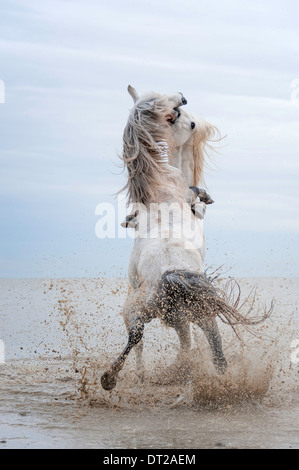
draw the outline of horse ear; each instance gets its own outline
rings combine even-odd
[[[130,85],[128,85],[128,91],[132,98],[134,102],[134,103],[138,100],[139,96],[136,90]]]

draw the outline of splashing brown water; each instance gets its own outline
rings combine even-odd
[[[210,353],[203,334],[193,326],[193,349],[185,358],[180,357],[177,341],[174,332],[160,325],[157,321],[149,334],[145,333],[145,340],[151,340],[152,346],[144,353],[147,366],[145,382],[141,384],[136,381],[134,370],[134,352],[132,352],[119,378],[119,383],[113,392],[105,392],[100,385],[100,376],[124,347],[127,337],[125,329],[119,334],[119,324],[115,330],[107,318],[107,324],[103,324],[99,343],[105,342],[104,348],[99,344],[95,348],[87,345],[86,338],[87,328],[90,332],[90,325],[84,325],[80,313],[76,311],[72,302],[72,291],[63,289],[64,297],[58,301],[62,326],[72,350],[73,368],[81,372],[78,384],[78,391],[81,399],[87,400],[94,405],[116,406],[123,407],[168,405],[173,406],[179,397],[179,404],[210,406],[232,405],[252,400],[261,401],[265,399],[270,403],[274,396],[279,400],[279,377],[285,366],[281,353],[289,346],[291,334],[290,318],[280,319],[279,323],[272,318],[254,330],[254,335],[239,327],[238,332],[241,342],[231,330],[229,326],[222,331],[225,354],[230,365],[224,376],[217,374],[211,361]],[[118,298],[125,295],[125,285],[121,285],[116,289],[111,289],[110,296]],[[297,391],[297,378],[293,377],[292,390]],[[82,360],[82,352],[93,355]],[[245,285],[245,292],[252,288]],[[121,303],[117,302],[119,308]]]
[[[229,368],[223,376],[217,374],[211,361],[210,351],[203,334],[197,327],[192,327],[193,344],[191,353],[185,357],[179,356],[178,340],[174,331],[163,326],[156,320],[146,326],[144,356],[146,367],[146,376],[143,385],[136,381],[134,352],[131,353],[119,377],[117,387],[111,392],[104,391],[100,384],[100,376],[124,347],[127,339],[126,332],[120,313],[127,289],[126,281],[113,279],[83,280],[1,280],[1,316],[3,340],[6,346],[6,364],[0,366],[1,417],[0,437],[9,447],[26,445],[55,447],[70,446],[115,446],[132,447],[215,447],[220,446],[251,447],[299,447],[298,424],[299,405],[298,394],[298,365],[290,361],[291,341],[299,337],[297,310],[297,295],[299,284],[298,279],[270,279],[240,280],[244,296],[257,284],[259,300],[268,303],[274,295],[277,300],[275,311],[269,320],[255,329],[255,336],[239,328],[241,343],[228,326],[220,325]]]

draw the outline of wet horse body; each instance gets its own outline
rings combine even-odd
[[[174,156],[171,152],[173,144],[170,128],[176,126],[176,119],[170,124],[167,118],[177,112],[177,108],[183,104],[183,97],[179,95],[171,99],[157,94],[153,97],[136,98],[124,134],[124,161],[128,170],[128,179],[127,188],[130,201],[136,204],[143,204],[144,210],[139,211],[137,219],[144,236],[136,236],[130,259],[129,274],[130,290],[123,309],[123,316],[128,332],[128,342],[124,350],[101,379],[102,387],[110,391],[116,384],[117,376],[131,350],[135,345],[137,361],[137,375],[143,377],[142,346],[144,324],[158,317],[166,324],[175,328],[179,338],[182,352],[190,349],[190,333],[189,322],[195,322],[204,332],[211,348],[213,362],[218,371],[224,373],[227,364],[222,349],[221,339],[216,320],[217,311],[223,301],[218,297],[218,293],[209,280],[202,272],[204,255],[202,229],[200,220],[190,209],[190,191],[186,179],[181,170],[172,166]],[[158,204],[172,205],[172,218],[161,222]],[[167,158],[161,158],[160,142],[166,142],[163,151],[167,153]],[[171,235],[175,228],[181,228],[181,237],[177,238]],[[182,220],[185,216],[192,224],[182,228]],[[161,235],[152,238],[152,230]],[[190,126],[189,133],[195,127],[189,119]],[[148,219],[152,220],[149,227]]]

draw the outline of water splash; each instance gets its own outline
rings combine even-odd
[[[100,376],[126,342],[126,333],[121,320],[115,312],[115,305],[121,306],[126,292],[125,283],[116,289],[114,283],[104,282],[101,287],[106,300],[101,303],[97,317],[91,314],[82,316],[79,304],[74,302],[74,291],[64,289],[63,296],[59,302],[60,323],[66,335],[68,346],[72,351],[73,369],[77,371],[77,392],[80,399],[85,400],[93,406],[108,406],[126,408],[160,406],[171,406],[180,398],[179,405],[196,406],[229,406],[247,402],[262,402],[269,406],[274,403],[278,404],[282,401],[296,399],[298,387],[298,368],[291,366],[288,351],[290,342],[294,334],[294,322],[291,315],[284,315],[279,304],[274,317],[257,328],[254,336],[240,328],[238,332],[241,342],[230,329],[224,326],[222,332],[225,354],[230,366],[224,375],[217,374],[211,361],[209,349],[201,332],[193,326],[193,348],[188,357],[176,359],[178,348],[176,337],[171,330],[156,324],[144,337],[149,346],[145,352],[145,361],[147,365],[146,379],[143,384],[137,383],[134,371],[134,352],[129,358],[119,377],[118,385],[111,393],[101,389]],[[90,299],[99,291],[95,282],[92,287],[86,283]],[[109,317],[109,308],[114,312]],[[263,293],[259,294],[263,301]]]

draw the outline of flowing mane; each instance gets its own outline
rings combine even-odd
[[[200,121],[202,122],[197,122],[196,131],[194,135],[193,146],[194,172],[193,179],[193,185],[198,186],[200,183],[206,186],[203,173],[204,167],[207,163],[205,157],[206,155],[210,156],[210,155],[215,149],[212,144],[221,140],[221,136],[219,130],[214,126],[204,121]]]
[[[127,191],[128,199],[128,203],[140,203],[147,204],[157,200],[157,193],[163,189],[164,193],[167,192],[167,188],[176,182],[171,176],[168,164],[168,158],[172,148],[172,140],[170,126],[166,118],[172,111],[169,107],[168,99],[162,96],[152,98],[147,98],[142,100],[138,100],[130,113],[127,124],[124,130],[123,139],[123,152],[122,159],[128,171],[128,179],[127,183],[123,189]]]

